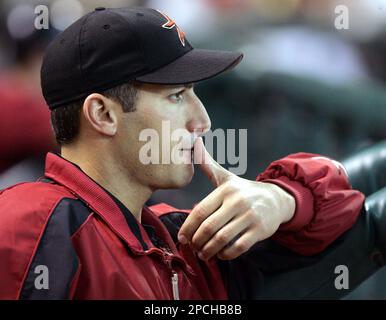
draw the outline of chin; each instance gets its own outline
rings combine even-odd
[[[169,185],[164,188],[173,189],[178,189],[183,187],[189,184],[191,181],[193,177],[194,173],[194,166],[191,164],[187,165],[177,165],[179,166],[170,171],[168,175],[168,184]]]
[[[194,172],[194,164],[185,164],[181,165],[158,165],[146,168],[144,166],[144,171],[150,168],[153,170],[148,170],[148,172],[142,175],[143,181],[147,185],[154,191],[164,189],[178,189],[183,187],[189,184],[193,178]]]
[[[175,170],[178,171],[174,174],[173,175],[175,179],[176,187],[174,188],[181,188],[189,184],[191,181],[193,177],[194,173],[194,166],[191,164],[187,165],[183,165],[184,169],[183,167],[182,171],[180,167],[179,170]]]

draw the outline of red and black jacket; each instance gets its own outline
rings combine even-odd
[[[240,297],[239,293],[232,287],[230,263],[235,264],[239,259],[228,262],[219,262],[215,257],[206,262],[199,259],[189,246],[178,243],[176,236],[189,211],[176,209],[164,204],[143,208],[141,224],[136,219],[122,203],[89,177],[77,166],[55,154],[49,153],[46,160],[45,178],[33,183],[22,183],[0,191],[0,299],[223,299]],[[297,209],[292,220],[282,225],[273,237],[276,244],[298,255],[313,255],[323,250],[354,224],[360,212],[364,198],[360,192],[351,189],[343,169],[329,159],[310,154],[298,153],[272,163],[257,179],[278,184],[295,197]],[[41,269],[43,265],[48,271],[49,288],[41,288],[36,285]]]

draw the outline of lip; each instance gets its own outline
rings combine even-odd
[[[194,150],[195,142],[196,142],[196,138],[195,136],[191,136],[188,138],[186,138],[179,142],[179,146],[178,150],[183,151],[188,151],[186,150],[192,151]]]
[[[189,159],[189,164],[193,164],[194,151],[194,147],[190,148],[184,148],[178,149],[180,153],[180,155],[184,157]]]
[[[192,151],[190,152],[194,151],[194,147],[190,147],[192,148],[181,148],[177,150],[184,151]]]

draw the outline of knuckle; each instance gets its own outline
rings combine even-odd
[[[209,233],[210,234],[214,232],[214,222],[210,221],[207,221],[203,223],[202,228],[203,233],[205,234]]]
[[[237,201],[238,200],[233,198],[235,197],[231,197],[231,198],[225,200],[224,203],[224,208],[226,205],[226,209],[228,210],[236,213],[239,212],[239,207]]]
[[[248,202],[243,196],[238,194],[235,194],[228,198],[227,204],[228,208],[236,212],[240,212],[246,210],[248,207]]]
[[[220,258],[222,260],[228,260],[232,258],[233,257],[229,254],[224,252],[222,252],[218,254],[218,258]]]
[[[242,253],[246,252],[249,248],[249,245],[245,242],[236,242],[234,245],[236,251],[240,253],[240,252]]]
[[[221,251],[218,255],[219,258],[223,260],[230,260],[235,258],[239,256],[237,255],[240,255],[240,253],[237,253],[235,249],[233,248],[229,249],[226,249]]]
[[[260,221],[256,222],[255,222],[253,226],[253,230],[255,230],[256,234],[260,234],[258,235],[263,236],[266,234],[266,226]]]
[[[252,210],[248,210],[248,212],[246,214],[249,219],[253,219],[254,224],[258,226],[262,225],[263,223],[263,217],[261,216],[261,212],[259,211]]]
[[[227,232],[221,231],[223,232],[218,232],[215,236],[214,238],[215,242],[222,245],[222,244],[226,244],[228,242],[229,238]]]
[[[210,254],[210,249],[206,248],[206,249],[201,250],[201,255],[205,258],[207,258]]]
[[[258,224],[258,228],[260,233],[263,235],[269,235],[271,234],[271,230],[270,225],[265,222],[261,220],[260,220]]]
[[[256,214],[254,210],[250,209],[246,211],[244,215],[245,219],[246,219],[251,222],[255,224],[260,224],[261,220],[261,217],[257,214]]]
[[[237,206],[240,208],[247,208],[249,205],[249,201],[244,196],[240,195],[238,198],[237,202]]]
[[[228,181],[223,184],[223,191],[225,195],[229,195],[235,192],[235,188],[233,184],[232,185],[231,181]]]
[[[195,248],[199,247],[201,243],[199,236],[196,234],[195,234],[192,239],[191,241],[191,245]]]
[[[194,215],[195,220],[200,221],[204,219],[205,218],[205,214],[206,210],[204,205],[200,204],[199,204],[194,208],[195,212],[195,217]]]
[[[207,260],[213,256],[213,253],[209,250],[205,250],[207,251],[202,251],[202,256],[204,260]]]
[[[234,259],[240,255],[240,253],[237,253],[233,251],[225,255],[226,260],[230,260]]]

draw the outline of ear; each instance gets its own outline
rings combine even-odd
[[[82,110],[85,118],[90,126],[95,130],[104,135],[110,136],[114,136],[116,134],[118,123],[117,119],[118,119],[116,110],[112,101],[101,94],[93,93],[86,98],[84,102]]]

